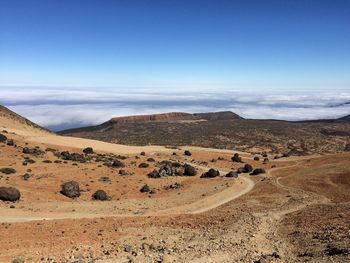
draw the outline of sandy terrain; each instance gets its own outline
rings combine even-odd
[[[155,146],[149,147],[135,147],[118,145],[83,139],[61,137],[31,128],[11,128],[7,125],[7,137],[15,141],[15,147],[0,143],[0,168],[14,168],[16,173],[0,175],[0,186],[12,186],[21,190],[21,199],[17,202],[0,202],[0,235],[2,242],[0,249],[0,262],[11,262],[15,259],[27,262],[303,262],[349,262],[350,218],[350,198],[349,194],[350,178],[349,153],[319,156],[291,157],[274,160],[272,155],[269,162],[255,161],[251,153],[240,153],[244,162],[250,164],[255,168],[265,168],[267,173],[255,176],[240,174],[238,178],[226,178],[224,174],[243,165],[231,161],[232,151],[195,147],[184,147],[176,149]],[[109,167],[93,159],[83,163],[61,160],[54,152],[67,151],[79,153],[87,146],[91,146],[97,154],[111,156],[124,155],[126,175],[121,176],[118,168]],[[174,176],[157,179],[148,178],[147,174],[165,160],[193,165],[198,171],[197,176]],[[82,191],[80,198],[70,199],[60,193],[61,184],[70,180],[78,181]],[[90,196],[98,189],[104,189],[111,197],[110,201],[93,201]],[[200,178],[210,167],[220,170],[220,176],[215,178]],[[21,153],[24,147],[35,148],[36,146],[44,152],[38,155]],[[149,185],[154,193],[141,193],[140,188],[145,184]],[[149,163],[149,168],[139,168],[140,163]],[[181,184],[180,188],[166,189],[176,183]],[[184,156],[184,150],[190,150],[193,156]],[[27,180],[22,179],[25,173],[30,174]],[[29,159],[34,162],[23,165]],[[140,155],[140,151],[145,151],[145,155]],[[153,157],[154,163],[147,160]]]

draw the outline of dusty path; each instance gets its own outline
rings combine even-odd
[[[17,210],[0,209],[0,223],[11,222],[24,222],[40,220],[78,219],[85,218],[112,217],[134,217],[161,216],[187,214],[196,214],[203,213],[216,208],[233,200],[236,199],[252,190],[255,184],[250,178],[242,174],[237,180],[236,184],[217,193],[210,195],[192,203],[182,205],[182,206],[173,207],[163,210],[153,211],[137,214],[133,213],[123,214],[104,214],[71,212],[62,213],[46,212],[29,212]],[[224,174],[226,171],[219,171]],[[202,179],[206,181],[211,179]],[[239,183],[239,189],[237,186]],[[198,165],[197,165],[199,167],[203,167]]]

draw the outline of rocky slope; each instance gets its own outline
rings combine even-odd
[[[348,151],[350,139],[350,124],[347,117],[331,120],[320,120],[297,122],[293,122],[273,120],[264,120],[244,119],[232,112],[220,112],[216,113],[200,113],[196,114],[176,113],[136,116],[116,118],[97,126],[87,127],[63,131],[60,134],[76,137],[80,137],[130,145],[155,145],[176,146],[189,145],[214,148],[237,149],[244,151],[269,151],[276,154],[303,155],[315,153],[330,153]]]

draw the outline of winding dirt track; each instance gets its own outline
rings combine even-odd
[[[240,183],[242,187],[237,191],[237,187],[230,187],[212,195],[203,198],[192,203],[153,212],[148,212],[141,214],[115,214],[103,215],[104,217],[127,217],[154,216],[180,215],[183,214],[200,214],[216,208],[233,200],[236,199],[252,190],[255,184],[249,177],[243,175],[238,178],[236,183]],[[24,222],[40,220],[48,220],[71,219],[92,218],[101,217],[101,215],[97,215],[93,213],[44,213],[30,214],[22,213],[19,211],[13,211],[16,213],[9,213],[9,209],[0,213],[0,223],[19,222]],[[220,171],[221,173],[225,173],[225,171]]]

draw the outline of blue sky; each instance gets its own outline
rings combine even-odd
[[[254,88],[261,89],[311,89],[350,88],[350,1],[319,0],[291,1],[157,1],[148,0],[130,1],[52,0],[48,1],[18,0],[0,0],[0,86],[50,86],[69,87],[73,86],[92,87],[152,87],[163,89],[197,88],[236,89]]]
[[[175,111],[197,112],[231,110],[246,118],[268,118],[296,120],[339,117],[350,113],[350,0],[330,0],[227,1],[163,0],[93,0],[0,0],[0,103],[43,126],[57,130],[100,123],[116,116]]]

